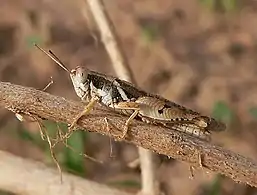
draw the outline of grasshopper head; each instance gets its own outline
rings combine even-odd
[[[89,99],[89,89],[88,74],[89,70],[85,68],[78,66],[70,71],[66,67],[62,61],[50,50],[49,49],[49,53],[47,52],[42,48],[35,44],[36,47],[44,53],[56,63],[63,69],[70,74],[70,77],[72,81],[76,93],[82,100],[87,99]]]
[[[205,131],[209,132],[214,131],[212,132],[217,132],[224,131],[226,129],[226,125],[223,123],[214,119],[215,118],[211,118],[204,116],[198,116],[200,117],[195,117],[193,120],[195,124],[199,127],[204,129]]]
[[[70,77],[72,81],[76,94],[83,100],[83,99],[87,98],[88,94],[91,94],[89,93],[89,89],[88,74],[89,70],[83,67],[77,66],[76,68],[71,70],[70,73]]]
[[[208,130],[210,131],[214,131],[218,132],[226,130],[226,125],[222,122],[218,121],[213,118],[210,118],[208,125]]]
[[[196,124],[200,127],[201,127],[208,131],[212,131],[217,132],[224,131],[226,129],[226,125],[223,123],[214,119],[215,118],[211,118],[204,116],[199,116],[201,117],[197,117],[194,119]]]

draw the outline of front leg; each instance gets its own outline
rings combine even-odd
[[[80,118],[85,115],[86,115],[94,108],[95,104],[99,102],[99,98],[95,97],[96,98],[92,98],[88,104],[84,107],[83,111],[76,116],[71,125],[69,128],[69,130],[73,129],[77,123]]]

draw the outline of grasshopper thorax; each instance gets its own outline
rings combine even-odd
[[[79,66],[75,67],[77,68],[71,70],[70,73],[70,77],[72,81],[76,94],[82,99],[87,99],[89,94],[89,87],[88,74],[89,70],[87,68]]]

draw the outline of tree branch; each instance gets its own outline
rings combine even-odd
[[[199,161],[199,154],[201,155],[202,165],[208,169],[220,173],[229,177],[235,181],[248,184],[257,187],[257,166],[254,161],[238,154],[224,149],[211,143],[203,141],[197,138],[184,133],[157,126],[151,125],[134,120],[133,122],[133,126],[128,133],[129,134],[125,141],[127,141],[136,145],[171,157],[186,162],[195,167],[200,166]],[[40,91],[34,89],[3,82],[0,82],[0,106],[4,107],[12,111],[17,111],[30,114],[36,116],[50,120],[63,122],[71,124],[76,115],[83,110],[84,106],[82,102],[75,102]],[[111,127],[111,132],[107,131],[105,117],[106,117],[115,125],[120,129],[123,129],[127,117],[121,115],[102,107],[98,106],[88,115],[83,117],[79,122],[79,126],[84,129],[89,131],[96,132],[116,138],[113,134],[114,129]]]
[[[123,192],[123,191],[112,188],[105,185],[90,181],[67,173],[63,173],[63,183],[60,182],[60,173],[56,170],[47,167],[42,163],[18,157],[4,151],[0,151],[0,189],[15,193],[15,194],[40,195],[58,195],[56,194],[69,195],[71,194],[76,195],[97,195],[101,194],[110,195],[132,195],[131,193]]]

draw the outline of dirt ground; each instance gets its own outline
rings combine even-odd
[[[207,115],[211,115],[219,102],[226,106],[220,113],[229,112],[233,117],[228,120],[228,130],[213,136],[213,142],[220,144],[226,148],[256,160],[257,126],[256,114],[257,98],[257,2],[252,0],[245,1],[239,5],[236,10],[228,12],[211,9],[196,0],[142,0],[138,1],[126,0],[105,0],[105,6],[113,22],[138,85],[147,91],[160,94],[166,98],[194,109]],[[50,93],[78,100],[74,92],[70,81],[66,73],[53,63],[33,46],[32,42],[36,42],[45,48],[53,51],[71,68],[80,65],[85,65],[90,69],[111,75],[115,75],[106,52],[86,4],[83,0],[72,1],[64,0],[60,2],[47,0],[1,0],[0,9],[0,80],[41,89],[49,82],[51,75],[55,83],[47,90]],[[218,178],[215,174],[199,170],[196,174],[194,179],[189,179],[189,168],[187,164],[173,160],[165,160],[159,167],[158,174],[169,194],[211,194],[212,186]],[[104,183],[109,183],[126,180],[140,181],[139,171],[127,168],[126,164],[137,157],[137,151],[135,147],[124,143],[115,143],[114,148],[116,155],[115,159],[111,159],[104,165],[99,165],[86,161],[87,171],[87,178]],[[0,116],[0,149],[9,151],[18,155],[39,160],[45,161],[45,153],[32,143],[13,135],[15,131],[25,128],[34,133],[39,130],[30,124],[22,124],[8,111],[1,109]],[[86,148],[94,156],[105,160],[109,158],[109,139],[100,135],[90,134]],[[257,194],[256,190],[244,185],[234,183],[231,179],[221,178],[220,194],[240,194],[244,195]]]

